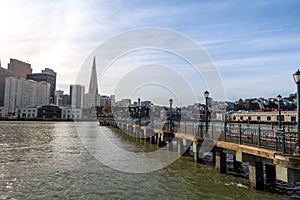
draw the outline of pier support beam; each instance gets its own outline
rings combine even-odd
[[[216,151],[215,154],[215,167],[218,172],[224,174],[226,174],[227,170],[227,164],[226,157],[226,153],[225,153],[221,151]]]
[[[274,183],[276,180],[276,167],[268,164],[265,164],[266,180],[267,181],[270,183]]]
[[[195,142],[193,142],[193,149],[194,159],[195,163],[199,163],[200,162],[199,153],[199,145]]]
[[[233,155],[233,171],[235,172],[239,172],[241,167],[241,162],[237,161],[236,157],[237,156]]]
[[[214,151],[216,150],[212,151],[212,162],[215,167],[216,165],[216,151]]]
[[[173,140],[172,140],[168,142],[168,149],[169,151],[173,151]]]
[[[184,148],[185,150],[183,143],[184,142],[180,139],[177,140],[178,153],[179,155],[183,155],[184,153]]]
[[[157,136],[157,146],[160,147],[162,146],[162,135],[158,133]]]
[[[264,178],[263,167],[263,163],[261,162],[249,162],[249,176],[250,188],[261,190],[265,189],[264,188]]]

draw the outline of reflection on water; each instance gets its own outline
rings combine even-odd
[[[248,190],[248,180],[216,173],[213,167],[199,164],[195,165],[189,157],[182,157],[171,165],[163,169],[149,173],[135,174],[116,171],[104,165],[93,157],[82,144],[73,123],[69,122],[0,122],[0,199],[9,199],[13,198],[20,199],[109,199],[113,198],[130,199],[232,199],[286,199],[286,196],[252,190]],[[115,144],[130,151],[153,151],[157,145],[145,145],[139,141],[121,135],[104,127],[99,127],[96,122],[82,122],[83,127],[88,125],[92,129],[103,129],[113,140]]]

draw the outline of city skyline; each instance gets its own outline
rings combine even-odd
[[[234,1],[214,1],[206,2],[190,1],[186,3],[174,2],[143,2],[134,1],[125,3],[120,1],[88,2],[73,1],[69,2],[38,2],[26,3],[19,1],[2,1],[0,8],[0,20],[4,31],[0,32],[2,48],[0,50],[2,68],[5,67],[11,57],[30,63],[34,72],[38,72],[47,66],[57,72],[57,89],[68,91],[68,85],[76,83],[76,78],[83,64],[91,52],[104,41],[122,32],[145,27],[160,27],[174,30],[186,35],[196,41],[199,45],[203,46],[217,67],[223,80],[226,94],[226,100],[234,101],[240,98],[263,97],[274,97],[280,94],[286,97],[297,90],[291,75],[299,68],[299,56],[300,32],[297,9],[300,3],[296,1],[268,1],[264,2],[256,1],[249,3]],[[111,91],[103,91],[99,84],[99,93],[110,95]],[[152,53],[147,58],[157,59]],[[93,60],[86,68],[90,71]],[[200,90],[196,92],[201,96],[204,91]],[[88,83],[84,83],[87,89]]]

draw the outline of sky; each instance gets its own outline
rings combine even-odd
[[[129,31],[152,27],[175,31],[189,38],[202,48],[216,68],[217,79],[221,79],[225,94],[224,100],[234,101],[240,98],[263,97],[275,97],[279,94],[286,96],[297,91],[292,75],[300,66],[300,0],[245,1],[231,0],[227,1],[121,1],[114,0],[110,1],[29,1],[6,1],[0,0],[0,52],[1,66],[6,68],[10,58],[14,58],[31,63],[34,72],[39,72],[47,66],[57,72],[57,89],[61,89],[67,92],[70,84],[81,83],[78,78],[84,76],[86,81],[81,82],[88,87],[89,74],[92,66],[92,56],[97,56],[97,70],[101,71],[104,66],[99,66],[104,58],[97,54],[96,49],[108,40]],[[148,51],[143,49],[137,52],[129,52],[112,61],[108,70],[109,74],[99,74],[99,89],[101,94],[111,94],[119,91],[119,98],[125,97],[120,88],[136,78],[143,70],[143,66],[151,66],[148,71],[165,74],[165,76],[157,76],[152,85],[139,85],[127,92],[133,97],[140,96],[139,92],[143,91],[152,94],[161,90],[153,86],[161,85],[162,91],[176,98],[178,104],[182,103],[181,91],[186,91],[186,87],[190,85],[192,89],[186,95],[185,100],[192,92],[196,100],[202,100],[204,90],[213,90],[201,73],[197,78],[189,62],[171,52],[152,49]],[[142,38],[128,41],[123,41],[113,48],[119,48],[127,42],[138,43]],[[187,81],[172,85],[178,77]],[[155,80],[168,79],[171,86]],[[175,72],[171,78],[167,70]],[[144,77],[150,81],[153,74]],[[164,101],[168,97],[164,97],[156,101]],[[212,97],[217,96],[216,92],[212,92]],[[174,45],[178,42],[175,38]],[[198,80],[202,75],[202,80]]]

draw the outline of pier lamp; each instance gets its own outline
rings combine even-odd
[[[204,92],[205,102],[205,116],[206,130],[206,136],[208,136],[208,102],[209,92],[207,91]]]
[[[278,110],[279,114],[278,119],[278,124],[280,130],[282,126],[281,111],[281,104],[282,96],[280,95],[277,96],[278,104]]]
[[[298,72],[297,70],[293,75],[294,80],[297,85],[297,146],[295,152],[296,155],[299,155],[300,153],[300,122],[299,124],[300,120],[300,96],[299,98],[300,92],[300,72],[298,68]]]
[[[142,107],[141,106],[141,101],[139,97],[138,99],[138,105],[137,106],[138,110],[139,122],[138,120],[139,126],[141,126],[141,111]]]
[[[172,107],[173,99],[171,99],[169,100],[170,108],[170,121],[169,119],[170,126],[169,131],[172,131]]]

